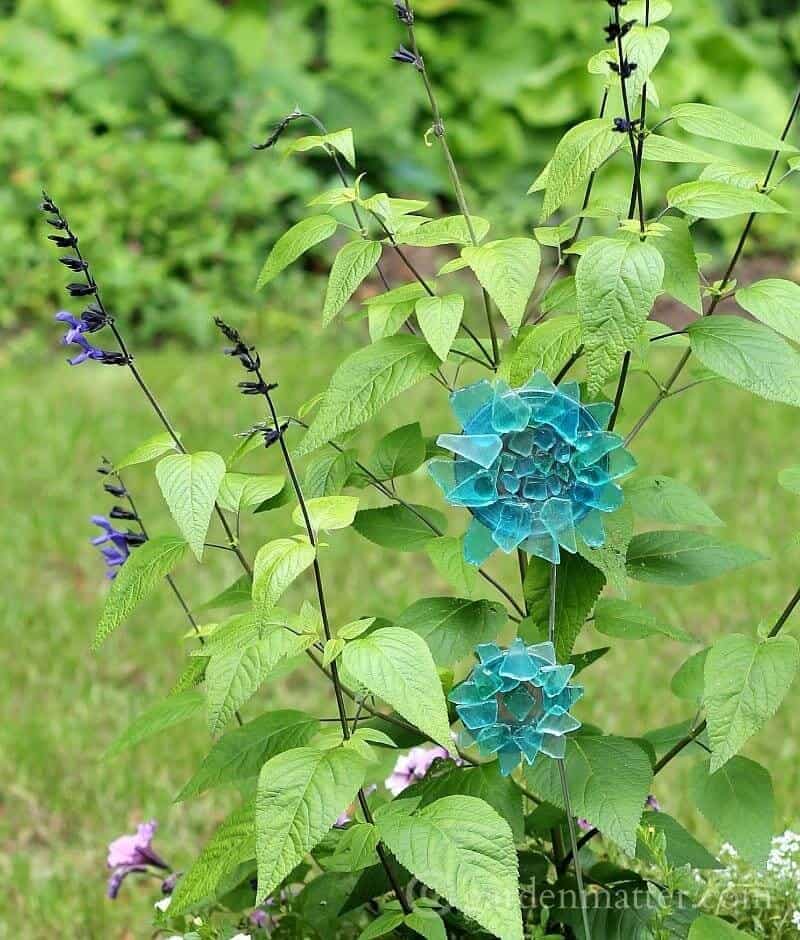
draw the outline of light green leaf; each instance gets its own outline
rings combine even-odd
[[[557,279],[545,292],[541,300],[540,309],[541,313],[564,314],[577,314],[577,292],[574,275],[568,275]]]
[[[283,879],[323,837],[346,806],[352,802],[364,780],[365,763],[353,749],[340,748],[326,750],[302,747],[278,755],[267,762],[260,772],[256,802],[256,855],[258,863],[258,881],[257,900],[263,901]]]
[[[737,291],[736,300],[744,309],[760,321],[795,342],[800,342],[800,285],[784,279],[768,278],[754,283]]]
[[[397,236],[397,242],[402,245],[421,247],[434,247],[451,244],[462,245],[472,245],[473,241],[465,217],[460,215],[455,215],[432,220],[422,220],[422,224],[403,234]],[[476,216],[469,216],[477,242],[481,242],[488,232],[490,225],[488,221]]]
[[[446,703],[433,658],[424,640],[410,630],[387,626],[347,644],[342,656],[342,662],[347,672],[368,689],[385,701],[435,742],[448,749],[452,746]]]
[[[338,636],[346,640],[355,639],[364,633],[374,623],[376,618],[362,618],[358,620],[349,622],[340,628],[337,632]]]
[[[213,624],[214,630],[207,635],[204,644],[193,649],[190,655],[196,657],[224,656],[242,649],[255,643],[266,635],[267,631],[276,629],[283,625],[288,615],[282,612],[280,618],[273,611],[273,620],[268,624],[262,625],[252,611],[231,616],[220,624]]]
[[[377,830],[374,825],[365,823],[355,823],[347,828],[341,835],[333,855],[325,859],[325,869],[329,871],[348,872],[359,871],[378,863],[378,858],[375,850],[379,840]]]
[[[387,305],[374,304],[368,307],[370,341],[374,342],[396,334],[413,314],[415,306],[414,300],[397,304]]]
[[[686,525],[722,526],[724,524],[702,498],[689,487],[677,480],[664,476],[639,477],[624,485],[626,501],[630,504],[635,514],[644,519],[671,524]]]
[[[582,338],[587,353],[590,396],[597,396],[605,382],[621,364],[625,352],[632,347],[640,335],[661,287],[664,274],[664,262],[658,251],[651,243],[610,238],[601,238],[591,244],[578,262],[575,276]]]
[[[306,469],[304,492],[308,498],[316,498],[339,495],[343,489],[355,467],[355,459],[351,453],[345,452],[332,451],[317,457],[309,463]]]
[[[169,728],[187,720],[203,708],[204,700],[202,693],[194,689],[188,689],[158,702],[141,712],[120,736],[108,748],[103,755],[104,760],[110,759],[125,750],[129,749]]]
[[[359,497],[339,495],[320,497],[306,501],[306,507],[313,531],[330,531],[349,527],[353,523],[359,502]],[[299,526],[305,528],[306,523],[301,507],[297,506],[292,514],[292,521]]]
[[[428,940],[447,940],[447,934],[444,922],[436,911],[424,908],[420,908],[413,911],[405,917],[405,925],[417,934]]]
[[[329,277],[323,312],[323,326],[327,326],[340,311],[379,261],[382,250],[380,242],[362,239],[348,243],[340,250],[334,261]]]
[[[667,194],[668,205],[696,218],[720,219],[742,214],[770,212],[777,213],[786,213],[785,209],[769,197],[759,192],[745,190],[729,183],[706,180],[700,180],[681,184],[670,189]]]
[[[299,152],[305,152],[318,147],[326,148],[330,147],[339,152],[347,161],[351,167],[355,167],[355,153],[352,129],[348,128],[322,135],[314,135],[302,137],[291,142],[286,151],[286,156]]]
[[[464,310],[464,298],[458,294],[449,294],[442,297],[423,297],[417,300],[415,307],[416,316],[424,337],[437,356],[444,362],[447,358],[460,327]]]
[[[566,769],[572,808],[575,815],[586,819],[631,856],[635,853],[637,830],[650,788],[653,774],[650,760],[644,749],[631,739],[596,734],[569,737],[567,744]],[[528,784],[536,795],[560,808],[565,809],[559,772],[555,761],[541,761],[525,770]]]
[[[707,716],[709,742],[712,748],[711,773],[715,772],[741,749],[747,740],[760,730],[775,713],[789,690],[800,665],[800,652],[797,641],[792,636],[778,636],[759,641],[743,634],[734,634],[722,638],[713,645],[705,662],[704,700]]]
[[[645,84],[649,82],[650,76],[661,58],[669,42],[670,34],[665,28],[653,25],[645,26],[643,20],[633,26],[623,40],[623,53],[628,60],[637,64],[637,68],[627,80],[627,92],[632,102],[643,93]],[[653,90],[651,82],[648,88],[648,99],[653,100]],[[605,52],[607,58],[613,57],[613,49],[610,54]],[[618,80],[618,76],[612,72],[613,78]],[[654,103],[658,104],[657,98]]]
[[[387,910],[380,914],[376,919],[366,926],[362,932],[358,936],[357,940],[376,940],[391,933],[404,922],[404,915],[398,911]]]
[[[431,540],[425,545],[425,550],[440,576],[450,583],[460,594],[471,595],[475,589],[478,575],[477,569],[465,560],[463,545],[463,538],[443,536]]]
[[[353,354],[343,362],[334,374],[319,411],[296,451],[298,457],[307,454],[334,438],[358,427],[370,419],[387,403],[434,371],[439,366],[439,359],[422,337],[410,335],[397,335],[381,340]]]
[[[581,331],[577,316],[569,315],[546,320],[534,327],[522,337],[516,349],[504,369],[506,379],[511,386],[517,387],[525,384],[537,370],[543,371],[553,379],[579,347],[581,340]]]
[[[188,547],[184,539],[172,536],[164,536],[151,539],[135,549],[120,569],[112,583],[98,624],[92,648],[97,649],[110,633],[114,631],[172,570],[184,556]]]
[[[641,824],[643,829],[651,829],[664,834],[666,841],[666,856],[669,863],[677,869],[689,864],[693,869],[708,870],[717,870],[725,867],[676,820],[671,816],[662,812],[645,812]],[[652,864],[656,864],[652,854],[640,840],[637,844],[636,857]]]
[[[204,679],[208,658],[193,658],[188,660],[184,668],[171,689],[169,694],[170,696],[177,695],[197,687]]]
[[[739,930],[727,921],[710,914],[702,914],[693,921],[689,932],[688,940],[746,940],[752,936]]]
[[[672,678],[670,686],[672,692],[679,698],[696,705],[701,703],[704,690],[704,667],[709,651],[707,647],[692,655],[681,665]]]
[[[254,564],[253,589],[252,594],[255,613],[262,621],[266,619],[284,592],[295,579],[315,561],[316,550],[306,539],[299,537],[291,539],[285,538],[272,541],[263,546],[257,553]]]
[[[434,891],[501,940],[522,940],[523,935],[518,884],[518,868],[512,833],[507,823],[484,801],[475,797],[454,795],[443,798],[409,815],[402,801],[389,806],[378,816],[377,824],[381,837],[401,864]]]
[[[543,222],[555,212],[578,186],[587,181],[592,173],[626,143],[623,136],[613,131],[612,121],[606,119],[591,119],[576,125],[566,132],[559,142],[547,169],[544,201],[541,216]]]
[[[337,636],[326,642],[324,647],[322,661],[323,666],[327,667],[336,659],[340,656],[346,644],[346,640],[344,638]]]
[[[479,247],[469,247],[462,249],[462,256],[469,264],[481,285],[495,303],[513,334],[517,333],[522,324],[530,297],[535,286],[541,262],[541,252],[539,246],[533,239],[517,237],[491,242]]]
[[[150,438],[130,451],[114,465],[115,472],[129,467],[153,460],[177,449],[177,445],[169,433],[165,432]]]
[[[675,106],[671,109],[670,115],[683,130],[696,135],[742,146],[773,151],[797,153],[797,148],[776,138],[735,114],[725,109],[697,103],[689,103]]]
[[[602,598],[596,603],[594,625],[597,630],[605,635],[621,639],[637,640],[654,636],[661,636],[687,643],[695,642],[695,638],[684,630],[660,623],[651,612],[632,602],[615,598]]]
[[[664,217],[660,223],[668,229],[662,236],[654,239],[653,243],[664,260],[663,290],[699,314],[702,310],[699,269],[688,220],[675,217]]]
[[[709,164],[719,160],[718,155],[711,154],[680,141],[652,133],[645,138],[643,154],[644,159],[657,162]]]
[[[631,0],[626,11],[626,18],[634,19],[643,24],[649,17],[649,23],[652,24],[659,22],[667,18],[672,13],[672,4],[666,0]]]
[[[430,597],[418,600],[400,614],[395,623],[395,627],[411,630],[425,640],[436,664],[443,667],[449,666],[469,655],[478,644],[493,641],[507,620],[507,612],[502,604],[485,600],[471,601],[467,599],[444,597]]]
[[[800,495],[800,467],[793,467],[781,470],[778,476],[778,482],[782,487],[793,494]]]
[[[636,535],[631,541],[627,557],[627,567],[630,577],[643,581],[680,586],[693,585],[765,559],[760,553],[745,547],[720,541],[714,537],[700,533],[676,531],[653,531]]]
[[[270,253],[262,269],[257,282],[256,289],[261,289],[304,253],[334,234],[338,226],[336,219],[328,215],[320,215],[301,220],[281,236]]]
[[[735,164],[730,163],[716,162],[705,167],[699,176],[701,181],[714,181],[729,184],[747,190],[754,190],[759,188],[761,184],[761,174]]]
[[[419,421],[396,429],[383,437],[379,442],[366,464],[369,470],[382,482],[413,473],[422,465],[426,456],[426,448]]]
[[[265,762],[279,753],[308,744],[320,728],[319,720],[300,711],[292,710],[276,710],[265,714],[229,732],[217,741],[195,774],[186,784],[175,799],[181,801],[227,783],[245,780],[257,776]]]
[[[232,472],[227,472],[224,477],[220,486],[217,500],[221,508],[231,512],[239,512],[245,509],[257,506],[277,495],[283,489],[285,482],[285,477],[281,475],[268,475]]]
[[[226,471],[224,458],[213,452],[199,452],[194,454],[176,454],[162,458],[155,468],[156,478],[172,515],[198,561],[202,560],[206,535],[219,490]]]
[[[424,506],[413,505],[409,507],[395,504],[390,506],[358,511],[353,526],[358,533],[369,541],[382,547],[407,552],[425,550],[430,541],[440,535],[446,526],[446,518],[437,511]],[[422,520],[429,520],[429,524]]]
[[[775,809],[772,781],[767,770],[757,763],[736,755],[714,774],[709,774],[709,761],[702,762],[691,769],[689,777],[689,792],[696,806],[723,839],[731,843],[748,862],[757,867],[761,867],[769,854],[774,823]]]
[[[598,548],[591,548],[579,539],[578,548],[579,554],[601,571],[603,572],[609,585],[618,593],[625,597],[627,590],[627,577],[626,556],[633,532],[633,515],[629,506],[624,505],[614,513],[602,516],[606,537],[604,545]]]
[[[715,315],[695,321],[688,328],[692,350],[704,366],[725,379],[765,399],[800,406],[800,355],[780,337],[760,324],[751,322],[739,317]]]

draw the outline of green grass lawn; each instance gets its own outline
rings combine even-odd
[[[108,511],[111,504],[94,469],[101,454],[115,457],[159,429],[125,370],[87,365],[70,371],[57,350],[1,367],[0,378],[5,422],[0,484],[5,512],[0,557],[2,584],[0,787],[0,937],[145,938],[154,891],[129,881],[115,904],[105,900],[105,844],[143,818],[159,818],[158,848],[177,866],[185,866],[230,803],[230,795],[216,790],[186,805],[171,801],[209,746],[202,719],[104,764],[99,755],[138,711],[167,691],[181,667],[186,623],[167,589],[149,601],[96,655],[88,648],[106,587],[101,561],[89,544],[89,515]],[[710,382],[663,405],[633,448],[644,471],[674,476],[697,489],[728,524],[726,538],[749,543],[772,560],[707,584],[684,589],[636,585],[633,595],[662,617],[706,640],[734,631],[754,631],[760,619],[773,620],[800,580],[796,535],[800,521],[800,503],[776,485],[777,470],[797,462],[796,412]],[[261,418],[258,401],[235,394],[239,371],[223,356],[167,350],[138,357],[139,365],[162,397],[190,449],[232,450],[232,433]],[[584,675],[588,692],[579,715],[611,732],[633,735],[690,716],[669,691],[669,679],[688,649],[666,640],[622,644]],[[446,593],[424,556],[383,552],[349,532],[334,534],[323,562],[335,623],[373,612],[392,617],[423,592]],[[277,399],[284,412],[295,408],[324,385],[345,347],[357,341],[350,326],[337,338],[319,335],[308,349],[261,347],[267,373],[283,382]],[[762,736],[745,751],[772,768],[780,809],[777,827],[800,819],[800,721],[795,690]],[[364,451],[378,433],[419,417],[427,435],[452,427],[441,388],[429,381],[395,404],[361,440]],[[304,669],[261,691],[245,713],[288,702],[325,716],[334,714],[329,691],[314,672]],[[188,561],[176,578],[194,605],[209,597],[238,574],[229,554],[212,552],[203,569]],[[691,828],[708,834],[686,796],[687,756],[656,781],[657,798]],[[149,466],[131,470],[126,477],[151,531],[171,530]],[[247,519],[242,537],[248,553],[290,527],[286,511]],[[653,392],[646,378],[633,377],[620,427],[629,428]],[[422,471],[401,485],[404,496],[439,501]],[[277,472],[278,449],[251,457],[251,468]],[[502,558],[495,572],[516,589],[514,563]],[[307,580],[291,594],[291,603],[311,594]],[[587,629],[580,648],[600,645],[600,638]],[[460,533],[466,520],[454,512],[450,532]]]

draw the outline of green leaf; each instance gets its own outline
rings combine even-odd
[[[683,130],[696,135],[751,148],[796,153],[797,148],[771,135],[735,114],[725,109],[697,103],[690,103],[674,106],[669,114]]]
[[[238,512],[242,510],[260,505],[267,500],[271,499],[281,492],[285,484],[285,477],[281,475],[268,475],[232,472],[226,472],[220,486],[217,500],[221,508],[231,512]]]
[[[382,250],[380,242],[362,239],[348,243],[340,250],[335,259],[330,273],[323,311],[323,326],[327,326],[340,311],[379,261]]]
[[[208,659],[207,657],[204,658],[190,658],[169,693],[171,696],[180,694],[184,692],[195,688],[204,680]]]
[[[723,637],[712,646],[705,663],[704,703],[706,708],[709,740],[712,749],[711,772],[715,772],[743,747],[746,741],[763,727],[775,713],[789,690],[800,665],[800,652],[797,641],[792,636],[778,636],[759,641],[741,633]]]
[[[405,925],[417,934],[428,940],[447,940],[447,934],[444,922],[436,911],[424,908],[420,908],[413,911],[405,917]]]
[[[599,238],[590,245],[578,263],[575,276],[583,344],[586,349],[590,396],[597,396],[605,382],[621,364],[625,352],[632,347],[640,335],[661,287],[664,274],[664,261],[656,248],[648,242],[632,241],[610,238]]]
[[[722,864],[712,855],[673,817],[663,812],[645,812],[641,824],[644,829],[650,828],[665,835],[666,843],[666,857],[672,867],[679,868],[688,865],[693,869],[706,870],[717,870],[723,868]],[[654,865],[655,861],[650,852],[640,840],[637,844],[636,857]]]
[[[288,482],[285,482],[283,487],[272,497],[260,503],[253,511],[254,515],[278,509],[292,501],[295,496],[293,488]]]
[[[315,547],[302,537],[292,539],[284,538],[275,540],[264,545],[257,553],[254,564],[253,587],[252,592],[254,611],[262,621],[266,619],[282,595],[292,582],[315,561],[316,553]]]
[[[188,547],[184,539],[172,536],[164,536],[151,539],[135,549],[120,570],[111,585],[97,628],[92,648],[97,649],[106,638],[129,616],[142,600],[148,597],[165,576],[182,560]]]
[[[462,245],[472,245],[473,241],[465,217],[460,215],[455,215],[427,221],[408,232],[396,237],[398,244],[420,247],[434,247],[451,244]],[[470,221],[474,230],[477,242],[481,242],[488,232],[490,225],[488,221],[476,216],[470,216]]]
[[[477,569],[465,560],[463,545],[463,538],[457,537],[442,536],[431,540],[425,545],[425,550],[440,576],[451,584],[454,589],[460,594],[471,595],[475,589],[478,575]]]
[[[260,772],[256,802],[256,855],[258,862],[258,881],[257,900],[264,900],[286,876],[323,837],[346,806],[352,802],[364,780],[365,763],[354,750],[342,747],[326,750],[302,747],[278,755],[267,762]]]
[[[702,498],[689,487],[677,480],[665,476],[640,477],[627,483],[624,488],[626,501],[630,504],[635,514],[644,519],[671,524],[686,525],[720,526],[725,525]]]
[[[328,215],[320,215],[301,220],[280,237],[270,253],[262,269],[257,282],[256,289],[261,289],[304,253],[334,234],[338,226],[336,219]]]
[[[628,573],[632,578],[643,581],[680,586],[687,586],[707,580],[756,562],[764,560],[764,556],[754,550],[734,544],[721,542],[713,536],[692,532],[670,531],[654,531],[635,535],[630,544],[627,559]]]
[[[422,550],[446,527],[446,521],[443,515],[437,511],[424,506],[412,506],[393,505],[386,507],[358,511],[353,525],[354,529],[367,540],[382,547],[407,552]],[[418,515],[430,521],[431,525],[426,524]]]
[[[467,247],[462,250],[462,256],[469,264],[481,285],[495,303],[513,334],[517,333],[522,324],[530,297],[535,286],[541,262],[541,252],[538,244],[533,239],[517,237],[491,242],[479,247]]]
[[[637,22],[644,23],[649,13],[649,23],[652,24],[666,19],[672,13],[672,4],[666,0],[630,0],[626,13],[627,17],[635,19]]]
[[[700,180],[716,181],[732,185],[747,190],[755,190],[761,187],[761,174],[731,163],[718,162],[706,166],[700,174]]]
[[[714,774],[709,774],[709,761],[703,762],[691,768],[689,779],[689,792],[696,806],[723,839],[731,843],[748,862],[760,868],[766,860],[770,851],[775,812],[773,788],[768,771],[757,763],[740,756],[735,756]]]
[[[536,370],[541,370],[553,379],[579,347],[581,340],[581,332],[577,316],[568,315],[546,320],[534,327],[524,335],[504,369],[506,379],[511,386],[517,387],[525,384]]]
[[[625,600],[614,598],[603,598],[598,601],[595,607],[594,627],[605,635],[621,639],[636,640],[656,636],[661,636],[687,643],[695,642],[695,638],[684,630],[660,623],[653,614],[636,604]]]
[[[402,801],[392,804],[379,815],[377,823],[381,837],[400,863],[430,888],[484,928],[502,940],[522,940],[523,935],[518,887],[518,868],[512,833],[507,823],[483,800],[470,796],[453,795],[443,798],[410,814]]]
[[[573,814],[588,820],[629,855],[635,852],[637,830],[650,789],[653,774],[649,756],[639,744],[629,739],[597,734],[580,734],[567,740],[566,769]],[[530,787],[538,796],[561,809],[565,809],[559,772],[555,761],[541,761],[526,769],[525,774]]]
[[[445,361],[449,354],[460,327],[464,310],[464,298],[458,294],[449,294],[442,297],[423,297],[416,301],[415,310],[418,322],[424,337],[440,360]]]
[[[179,879],[170,904],[170,916],[178,916],[212,895],[223,877],[232,872],[241,864],[254,858],[256,852],[254,818],[254,802],[250,800],[231,814],[219,827],[189,870]]]
[[[692,350],[703,365],[716,374],[762,398],[798,406],[800,402],[800,357],[795,349],[774,333],[760,324],[751,322],[739,317],[717,315],[694,321],[688,328]]]
[[[375,850],[379,840],[377,830],[374,825],[365,823],[355,823],[347,828],[341,835],[333,855],[325,859],[325,869],[329,871],[348,872],[359,871],[378,863],[378,857]]]
[[[689,932],[688,940],[746,940],[752,936],[739,930],[729,923],[716,916],[708,914],[702,914],[693,921]]]
[[[706,648],[690,656],[679,668],[672,678],[670,687],[673,693],[679,698],[696,705],[701,703],[704,691],[704,669],[709,650]]]
[[[327,641],[324,647],[322,661],[323,666],[327,667],[336,659],[340,656],[346,645],[346,639],[338,636]]]
[[[577,313],[577,293],[574,275],[568,275],[557,279],[545,292],[541,300],[540,309],[541,313],[566,314]]]
[[[286,156],[299,152],[305,152],[318,147],[326,149],[330,147],[339,152],[347,161],[351,167],[355,167],[355,155],[353,133],[350,128],[340,130],[323,135],[315,135],[302,137],[291,142],[286,151]]]
[[[800,285],[784,279],[768,278],[754,283],[736,292],[736,300],[743,308],[758,320],[795,342],[800,342]]]
[[[186,784],[175,799],[181,801],[227,783],[244,780],[258,775],[264,763],[279,753],[308,744],[320,728],[319,720],[300,711],[292,710],[278,710],[268,712],[228,733],[217,741],[192,778]]]
[[[654,100],[654,90],[651,82],[648,86],[649,78],[665,51],[671,35],[664,27],[649,25],[645,26],[643,21],[633,26],[623,40],[623,53],[628,60],[637,64],[637,68],[627,80],[627,94],[632,102],[644,92],[646,84],[649,99]],[[610,72],[610,78],[618,80],[616,73]],[[606,59],[613,55],[613,49],[610,54],[605,52]],[[659,104],[656,95],[654,103]]]
[[[556,582],[556,604],[555,641],[557,657],[560,662],[566,661],[572,653],[577,638],[605,583],[604,574],[579,555],[565,553],[559,566]],[[544,560],[530,556],[524,586],[524,593],[529,616],[539,628],[541,638],[546,639],[550,605],[550,582],[552,565]]]
[[[309,515],[312,528],[315,532],[322,531],[329,531],[347,528],[353,523],[359,502],[359,497],[338,495],[339,496],[327,496],[310,499],[306,502],[306,509]],[[295,524],[304,528],[306,524],[301,507],[297,506],[293,512],[292,519]]]
[[[213,452],[199,452],[194,454],[176,454],[162,458],[155,468],[156,478],[172,515],[198,561],[202,560],[205,540],[219,490],[226,471],[224,458]]]
[[[702,311],[699,268],[695,252],[689,223],[686,219],[674,217],[664,217],[660,224],[666,227],[667,231],[660,237],[652,241],[664,260],[664,269],[663,290],[668,294],[698,313]]]
[[[103,755],[103,759],[107,760],[128,749],[190,718],[203,708],[204,700],[202,693],[194,689],[189,689],[158,702],[141,712],[120,736],[113,742]]]
[[[396,627],[411,630],[425,640],[437,666],[449,666],[469,655],[478,644],[493,641],[507,620],[507,613],[502,604],[483,600],[473,601],[466,599],[446,597],[431,597],[418,600],[400,614],[396,621]]]
[[[355,467],[355,460],[352,453],[333,451],[319,456],[309,463],[306,470],[304,493],[309,499],[339,495],[343,489]]]
[[[446,703],[434,660],[426,644],[415,632],[395,627],[385,627],[347,644],[342,656],[343,666],[355,679],[394,708],[405,718],[429,736],[431,740],[448,749],[452,746]]]
[[[151,461],[178,448],[170,433],[164,432],[148,439],[133,449],[114,465],[114,471],[116,472],[131,466]]]
[[[413,473],[422,465],[426,457],[426,446],[419,422],[415,422],[396,429],[383,437],[379,442],[366,464],[371,473],[382,482]]]
[[[319,410],[296,452],[298,456],[306,455],[334,438],[362,425],[376,414],[387,403],[434,371],[439,366],[439,359],[421,336],[399,335],[383,339],[349,356],[335,372]]]
[[[627,588],[627,579],[626,556],[633,532],[633,515],[629,506],[624,505],[614,513],[602,516],[606,537],[604,545],[598,548],[591,548],[579,539],[578,548],[580,555],[605,574],[608,584],[618,593],[625,596]]]
[[[612,122],[607,119],[591,119],[578,124],[566,132],[559,142],[548,167],[541,221],[545,220],[559,208],[576,188],[587,181],[592,173],[625,144],[621,134],[614,132]]]
[[[793,467],[782,470],[778,475],[778,482],[782,487],[793,494],[800,495],[800,467]]]
[[[673,163],[686,163],[709,164],[719,160],[719,156],[706,152],[680,141],[652,133],[645,138],[643,154],[643,159],[651,161]]]
[[[383,937],[392,932],[399,926],[404,923],[404,915],[400,912],[387,910],[382,913],[363,930],[358,936],[358,940],[377,940],[377,938]]]
[[[680,184],[670,189],[667,194],[668,205],[696,218],[720,219],[742,214],[770,212],[777,213],[786,213],[785,209],[769,197],[759,192],[745,190],[729,183],[706,180],[701,180]]]

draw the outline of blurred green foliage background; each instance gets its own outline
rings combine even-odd
[[[254,274],[273,240],[320,186],[332,181],[326,158],[285,161],[250,150],[272,123],[296,105],[319,114],[332,130],[352,125],[369,185],[401,195],[449,195],[438,154],[422,140],[430,122],[419,83],[388,58],[404,37],[389,0],[116,0],[0,0],[0,170],[0,249],[8,272],[0,328],[6,330],[47,320],[64,301],[42,238],[36,206],[44,185],[71,216],[96,264],[108,300],[144,340],[175,336],[200,344],[210,339],[210,315],[220,310],[245,325],[256,317],[281,331],[296,331],[312,314],[318,292],[305,290],[302,272],[293,272],[266,301],[253,293]],[[495,223],[496,231],[531,229],[539,202],[523,195],[568,124],[595,115],[602,90],[586,68],[586,60],[602,46],[600,28],[608,10],[600,0],[556,0],[418,0],[419,35],[429,68],[437,82],[450,136],[476,206]],[[779,130],[800,60],[800,12],[791,0],[680,0],[667,22],[673,41],[658,70],[657,85],[663,104],[701,99],[731,108],[770,130]],[[759,234],[785,253],[798,246],[795,226],[761,225]],[[651,193],[682,171],[652,164],[647,169]],[[621,164],[604,172],[596,193],[602,198],[629,169]]]

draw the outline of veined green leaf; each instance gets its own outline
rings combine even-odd
[[[670,115],[682,129],[690,133],[733,144],[765,150],[797,153],[797,148],[775,137],[735,114],[725,109],[697,103],[688,103],[675,106],[671,109]]]
[[[672,692],[679,698],[697,705],[701,704],[704,688],[704,665],[710,649],[706,648],[692,655],[681,665],[672,678],[670,686]]]
[[[433,539],[425,545],[425,550],[440,576],[450,583],[459,593],[471,596],[475,588],[478,576],[476,567],[469,564],[464,557],[463,538],[443,536]]]
[[[286,156],[299,152],[305,152],[318,147],[326,148],[330,147],[339,152],[347,161],[351,167],[355,167],[355,153],[352,129],[348,128],[322,135],[314,135],[302,137],[291,142],[286,151]]]
[[[381,438],[366,464],[369,470],[381,481],[386,481],[410,474],[417,470],[426,459],[426,448],[419,421],[398,428]]]
[[[328,215],[320,215],[301,220],[281,236],[270,253],[259,276],[256,288],[261,289],[304,253],[334,234],[338,226],[336,219]]]
[[[340,311],[379,261],[382,250],[381,242],[360,239],[348,243],[340,250],[335,259],[329,277],[323,312],[323,326],[327,326]]]
[[[581,332],[577,316],[568,315],[549,319],[530,329],[521,339],[503,371],[509,384],[514,387],[524,385],[536,371],[543,371],[553,379],[580,346]]]
[[[339,495],[344,488],[355,467],[355,458],[351,453],[345,452],[332,451],[328,453],[324,453],[314,459],[307,465],[304,488],[305,495],[311,499]]]
[[[706,180],[699,180],[680,184],[670,189],[667,194],[668,205],[696,218],[726,218],[736,215],[767,212],[783,213],[787,211],[771,198],[761,193],[744,189],[728,183]]]
[[[653,243],[664,260],[663,290],[668,294],[698,313],[702,312],[699,269],[688,220],[675,217],[664,217],[660,223],[667,229],[660,237],[653,239]]]
[[[359,503],[359,497],[338,495],[320,497],[309,500],[305,503],[312,528],[315,532],[322,531],[329,531],[347,528],[353,523]],[[297,506],[293,512],[292,519],[295,525],[305,528],[306,522],[301,507]]]
[[[594,625],[599,632],[615,638],[635,640],[657,636],[661,636],[687,643],[695,642],[695,638],[685,631],[662,623],[649,611],[636,604],[626,600],[614,598],[601,598],[595,606]]]
[[[646,812],[641,820],[643,829],[651,829],[658,833],[663,833],[666,841],[666,857],[670,864],[677,869],[689,864],[692,869],[709,870],[717,870],[725,867],[676,820],[671,816],[662,812]],[[641,840],[637,844],[636,857],[653,865],[657,862]]]
[[[194,454],[176,454],[162,458],[156,467],[156,478],[172,515],[198,561],[202,560],[206,535],[220,487],[226,472],[225,460],[214,452],[199,452]]]
[[[362,870],[378,863],[378,857],[375,850],[379,839],[377,829],[374,825],[365,823],[355,823],[347,828],[341,835],[336,845],[336,849],[333,855],[326,858],[324,865],[326,870],[348,873]]]
[[[651,25],[667,18],[672,13],[672,4],[666,0],[631,0],[626,11],[626,18],[631,18],[643,24],[648,18]]]
[[[700,180],[725,183],[747,190],[754,190],[759,188],[761,184],[761,174],[733,163],[716,162],[706,166],[700,174]]]
[[[400,614],[395,623],[395,627],[410,630],[425,640],[436,664],[443,667],[451,665],[469,655],[478,644],[493,641],[507,620],[507,612],[502,604],[485,600],[471,601],[467,599],[446,597],[430,597],[418,600]]]
[[[282,489],[285,483],[285,477],[281,475],[268,475],[244,473],[227,472],[223,478],[218,495],[218,501],[221,508],[231,512],[239,512],[245,509],[257,506],[277,495]]]
[[[421,224],[402,234],[398,235],[396,240],[399,244],[420,247],[434,247],[451,244],[462,245],[472,245],[472,239],[467,221],[463,215],[454,215],[431,220],[421,220]],[[470,220],[477,242],[481,242],[489,231],[490,225],[487,220],[477,216],[470,216]]]
[[[460,328],[464,310],[464,298],[458,294],[449,294],[442,297],[423,297],[416,301],[415,309],[418,322],[424,337],[439,359],[446,360]]]
[[[305,539],[299,537],[291,539],[287,538],[278,539],[264,545],[257,553],[254,564],[253,587],[252,595],[254,611],[259,619],[263,621],[267,618],[284,592],[295,579],[314,562],[316,555],[316,548]]]
[[[723,526],[723,522],[705,502],[702,498],[689,487],[677,480],[664,476],[638,477],[624,485],[625,496],[636,515],[648,520],[680,525]]]
[[[714,537],[700,533],[680,531],[655,531],[638,534],[631,540],[627,557],[627,568],[630,576],[638,580],[680,586],[692,585],[765,559],[760,553],[745,547],[720,541]]]
[[[224,608],[231,608],[251,603],[252,583],[248,575],[244,574],[232,584],[210,599],[194,609],[195,614],[208,610]]]
[[[752,940],[751,935],[737,929],[729,922],[711,914],[702,914],[693,921],[689,932],[688,940]]]
[[[126,750],[190,718],[204,708],[204,699],[203,694],[193,688],[171,696],[152,705],[139,714],[127,728],[104,753],[103,759],[109,759]]]
[[[624,598],[627,592],[627,575],[626,560],[628,548],[633,534],[634,519],[630,507],[624,504],[620,509],[603,517],[603,523],[606,535],[605,544],[596,548],[589,547],[583,540],[578,539],[578,553],[603,573],[609,585]]]
[[[513,334],[518,332],[522,324],[530,297],[535,286],[541,262],[541,252],[538,244],[533,239],[517,237],[491,242],[479,247],[467,247],[462,250],[462,256],[469,264],[481,285],[487,292],[498,308]]]
[[[768,278],[754,283],[737,291],[736,300],[744,309],[760,321],[795,342],[800,342],[800,285],[784,279]]]
[[[718,155],[711,154],[680,141],[652,133],[645,138],[643,154],[644,159],[657,162],[709,164],[719,160]]]
[[[119,471],[128,467],[150,461],[177,449],[177,445],[169,433],[165,432],[150,438],[130,451],[114,465],[114,470]]]
[[[369,541],[382,547],[407,552],[417,551],[426,549],[430,541],[442,533],[446,526],[446,518],[437,511],[424,506],[414,506],[392,505],[374,509],[360,510],[356,515],[353,526],[358,533]],[[425,524],[427,519],[432,525]]]

